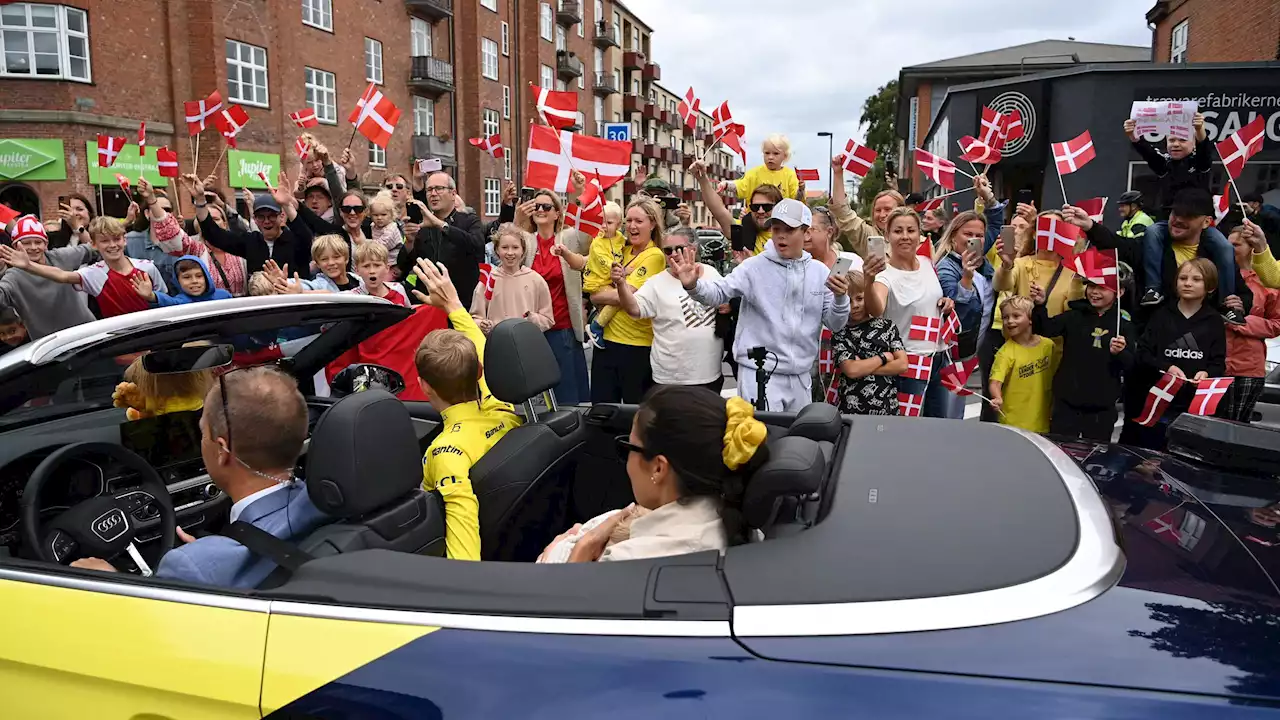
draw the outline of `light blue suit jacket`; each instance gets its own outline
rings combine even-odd
[[[271,561],[253,554],[245,546],[227,537],[212,534],[174,549],[164,555],[156,571],[156,577],[224,587],[255,588],[278,566]],[[237,520],[247,522],[286,541],[298,541],[317,528],[335,520],[322,512],[311,502],[304,483],[296,482],[291,486],[274,492],[253,502],[242,511]]]

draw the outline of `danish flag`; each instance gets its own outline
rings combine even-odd
[[[927,342],[937,344],[941,336],[941,317],[912,316],[908,339]]]
[[[740,140],[745,134],[745,127],[740,124],[734,123],[727,101],[725,101],[712,112],[713,124],[713,135],[715,139],[720,140],[725,136],[730,134],[737,135]]]
[[[578,97],[576,92],[568,91],[554,91],[539,87],[530,83],[537,111],[546,124],[557,129],[562,129],[577,124],[578,104]]]
[[[954,310],[944,319],[939,341],[944,347],[949,347],[958,344],[958,337],[962,330],[962,326],[957,313]]]
[[[248,114],[241,106],[231,105],[213,116],[214,123],[230,147],[237,147],[236,138],[250,120]]]
[[[376,84],[370,83],[349,117],[349,122],[373,144],[385,149],[401,116],[401,110],[378,89]]]
[[[505,154],[505,149],[501,141],[499,133],[491,136],[479,138],[470,138],[469,143],[483,150],[493,158],[498,159],[503,158]]]
[[[908,366],[907,370],[903,372],[903,377],[924,381],[928,381],[931,375],[933,363],[933,355],[925,355],[907,354]]]
[[[264,184],[268,189],[273,190],[274,189],[268,175],[265,171],[259,171],[256,175]]]
[[[1003,116],[1001,132],[1000,134],[1002,142],[1020,139],[1025,136],[1025,128],[1020,110],[1014,109],[1008,114]]]
[[[825,395],[826,403],[833,405],[838,405],[838,390],[839,378],[834,376],[836,370],[832,345],[833,334],[829,329],[823,328],[820,335],[820,350],[818,360],[819,377],[832,376]]]
[[[716,140],[742,158],[744,165],[746,162],[746,153],[742,143],[741,135],[737,133],[727,133]]]
[[[129,179],[124,175],[120,173],[116,173],[114,177],[124,193],[129,196],[131,188]]]
[[[289,116],[293,123],[300,128],[309,128],[317,126],[319,123],[316,113],[314,109],[309,108],[290,113]]]
[[[163,146],[157,149],[156,153],[159,175],[163,177],[176,178],[179,176],[179,170],[177,153],[166,146]]]
[[[796,171],[797,179],[802,182],[815,182],[820,180],[820,175],[818,169],[797,169]]]
[[[1118,264],[1115,250],[1105,251],[1094,248],[1090,248],[1083,253],[1078,254],[1071,258],[1072,268],[1079,276],[1089,283],[1106,287],[1114,292],[1118,292]]]
[[[309,145],[307,141],[304,137],[300,136],[295,139],[294,149],[300,160],[304,162],[307,160],[309,153]]]
[[[955,182],[956,168],[955,164],[945,158],[939,157],[922,149],[918,148],[914,151],[914,155],[916,166],[936,183],[950,190],[955,190]]]
[[[590,176],[587,181],[587,185],[579,199],[579,204],[569,204],[565,210],[565,224],[576,228],[591,237],[595,237],[600,234],[604,221],[604,200],[603,189],[597,176]]]
[[[865,178],[871,169],[878,156],[877,152],[850,139],[846,145],[845,156],[843,165],[845,170],[859,177]]]
[[[1089,131],[1085,131],[1082,135],[1065,142],[1052,144],[1052,149],[1058,172],[1063,175],[1072,173],[1080,169],[1097,156],[1094,147]]]
[[[1141,425],[1148,427],[1154,426],[1182,387],[1185,381],[1183,378],[1176,377],[1166,372],[1157,384],[1150,389],[1143,410],[1136,422]]]
[[[18,213],[6,205],[0,204],[0,226],[7,226],[9,222],[11,222],[20,217],[19,213]]]
[[[918,395],[898,392],[899,410],[899,415],[905,417],[920,417],[922,413],[923,402],[924,398],[923,394]]]
[[[1180,543],[1181,537],[1177,528],[1165,519],[1175,511],[1182,507],[1184,503],[1154,518],[1143,523],[1144,527],[1150,529],[1158,538],[1167,542]]]
[[[696,98],[693,87],[689,87],[684,99],[680,101],[677,107],[678,112],[682,118],[685,125],[690,128],[695,128],[700,110],[700,100]]]
[[[1229,192],[1225,187],[1223,194],[1214,196],[1215,221],[1215,225],[1222,223],[1231,210],[1231,206]]]
[[[1209,416],[1213,415],[1234,379],[1233,377],[1224,377],[1220,378],[1207,378],[1197,382],[1197,388],[1189,412],[1194,415]]]
[[[146,121],[141,121],[139,126],[138,135],[139,157],[145,157],[146,145]]]
[[[1104,212],[1108,201],[1108,197],[1099,197],[1075,203],[1074,205],[1084,211],[1095,223],[1099,223],[1103,222]]]
[[[1056,253],[1066,259],[1070,259],[1075,253],[1075,246],[1080,234],[1080,229],[1076,226],[1071,224],[1052,215],[1038,217],[1036,233],[1036,244],[1037,250],[1047,250]]]
[[[196,135],[206,128],[208,120],[222,110],[222,100],[219,92],[215,91],[206,98],[201,100],[189,101],[184,101],[184,111],[190,137]]]
[[[920,214],[941,208],[944,203],[943,198],[934,198],[925,201],[914,206],[915,211]]]
[[[992,145],[971,136],[964,136],[958,141],[962,152],[961,158],[967,162],[991,165],[999,163],[1002,158],[1001,151]]]
[[[947,389],[958,396],[970,396],[976,394],[966,388],[967,381],[979,365],[979,357],[975,355],[964,362],[954,363],[942,369],[939,374],[940,383]]]
[[[589,176],[597,175],[602,189],[607,189],[623,179],[631,170],[631,143],[584,136],[533,124],[530,129],[530,137],[527,154],[526,185],[551,189],[557,192],[572,192],[571,171],[576,169]]]
[[[97,137],[97,144],[98,166],[101,168],[111,167],[126,144],[127,140],[123,137],[116,137],[98,134]]]
[[[1005,116],[990,107],[984,106],[982,110],[981,128],[978,140],[985,145],[995,148],[1002,142],[1004,136]]]
[[[1232,179],[1238,178],[1248,160],[1262,149],[1265,136],[1265,126],[1266,120],[1264,116],[1260,115],[1235,133],[1216,144],[1218,152],[1228,173]]]

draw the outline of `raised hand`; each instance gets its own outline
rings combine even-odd
[[[131,282],[136,293],[141,297],[149,302],[155,302],[156,298],[151,279],[148,274],[141,272],[137,272],[130,276]]]
[[[302,294],[304,290],[298,273],[294,272],[292,281],[283,275],[271,276],[273,286],[278,294]]]
[[[350,149],[346,148],[341,155],[339,164],[344,168],[346,178],[354,178],[356,175],[354,159],[353,155]]]
[[[1075,206],[1064,206],[1062,213],[1064,219],[1069,223],[1087,231],[1091,230],[1095,223],[1089,216],[1087,212]]]
[[[974,246],[977,242],[972,242],[962,255],[962,262],[963,274],[969,278],[983,265],[983,257]]]
[[[672,272],[686,289],[692,288],[697,283],[697,263],[683,253],[679,253],[671,257]]]
[[[1205,126],[1205,114],[1197,112],[1193,118],[1193,127],[1196,133],[1197,142],[1203,142],[1207,137],[1207,132]]]
[[[706,164],[704,160],[695,160],[688,168],[689,172],[696,178],[700,179],[706,176],[707,168]]]
[[[682,226],[688,227],[690,224],[692,216],[690,207],[687,203],[681,202],[675,210],[675,214]]]
[[[292,205],[297,201],[294,195],[289,189],[288,177],[283,169],[279,172],[275,186],[269,188],[272,196],[280,206],[283,209]]]
[[[843,274],[838,275],[833,273],[829,275],[825,286],[832,291],[835,296],[839,297],[847,294],[848,290],[848,276]]]
[[[30,260],[25,251],[12,246],[0,244],[0,261],[2,261],[8,266],[23,269],[30,267]]]
[[[1130,118],[1125,120],[1123,127],[1126,135],[1130,140],[1132,142],[1137,142],[1139,138],[1136,133],[1136,129],[1137,125],[1134,119]]]
[[[78,215],[73,212],[68,204],[60,204],[58,211],[60,219],[72,228],[73,232],[78,233],[83,229]]]
[[[139,205],[135,202],[131,202],[128,208],[125,223],[126,226],[132,226],[139,214],[140,210]]]
[[[1267,247],[1267,239],[1265,234],[1261,227],[1246,217],[1243,221],[1243,228],[1241,231],[1242,238],[1246,240],[1255,254],[1260,253]]]
[[[506,205],[510,205],[515,203],[517,196],[517,189],[515,183],[512,181],[506,181],[503,188],[502,199],[502,204]]]
[[[417,258],[416,263],[418,277],[425,282],[429,294],[425,297],[418,293],[419,299],[428,304],[449,312],[462,308],[456,289],[449,276],[447,269],[441,264],[435,264],[423,258]]]
[[[524,228],[531,226],[535,203],[533,200],[530,200],[516,204],[515,211],[514,221],[517,226]]]
[[[149,206],[155,197],[154,189],[145,177],[140,177],[137,183],[136,187],[139,195],[145,204]]]
[[[883,255],[869,255],[864,261],[863,273],[865,278],[868,278],[866,287],[870,287],[872,279],[886,268],[886,257]]]
[[[839,153],[832,158],[831,163],[832,172],[839,176],[843,174],[845,167],[844,167],[847,160],[847,153]]]
[[[201,180],[197,175],[188,173],[182,176],[181,181],[191,198],[193,204],[199,204],[204,200],[206,189],[206,182]]]
[[[274,283],[281,280],[287,281],[288,275],[288,264],[286,263],[282,269],[274,259],[268,259],[263,266],[263,271],[267,278]]]

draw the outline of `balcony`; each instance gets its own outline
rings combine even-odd
[[[610,47],[621,47],[621,29],[617,26],[604,21],[597,21],[595,25],[594,33],[592,37],[595,46],[602,49],[607,49]]]
[[[696,141],[700,142],[704,141],[708,134],[706,130],[701,127],[697,127],[692,134]]]
[[[693,189],[683,189],[680,193],[681,200],[687,203],[693,203],[696,198],[696,191]]]
[[[410,12],[419,17],[434,22],[447,19],[452,17],[452,0],[406,0],[406,4]]]
[[[584,72],[584,67],[582,61],[577,58],[573,53],[565,51],[557,51],[557,76],[563,81],[568,82],[582,76]]]
[[[623,191],[625,196],[632,196],[638,193],[639,187],[635,180],[627,179],[624,180]]]
[[[623,69],[627,71],[640,70],[644,69],[646,60],[645,55],[641,52],[629,50],[623,53]]]
[[[580,0],[559,0],[558,7],[556,14],[557,23],[567,28],[574,26],[582,21],[582,10]]]
[[[600,96],[606,96],[620,92],[616,79],[612,73],[603,72],[596,73],[592,86],[594,94]]]
[[[665,128],[673,130],[676,129],[676,124],[678,121],[679,115],[669,110],[664,110],[660,112],[659,121]]]
[[[439,158],[446,164],[455,164],[456,151],[455,140],[447,139],[432,135],[413,135],[412,140],[412,152],[415,158]]]
[[[642,115],[645,119],[656,120],[658,119],[659,111],[655,102],[647,102],[644,106],[642,113]]]
[[[638,138],[632,140],[632,153],[638,155],[643,155],[645,143],[642,139]]]
[[[623,102],[623,112],[627,114],[641,113],[644,106],[644,100],[638,95],[628,93],[624,95]]]
[[[692,153],[687,154],[681,153],[681,167],[687,171],[696,160],[696,156]]]
[[[659,147],[654,143],[645,143],[643,150],[642,157],[647,160],[655,160],[659,159]]]
[[[642,76],[645,82],[661,81],[661,67],[655,62],[648,62],[643,69]]]
[[[444,93],[453,92],[454,88],[454,70],[452,64],[443,60],[428,56],[411,57],[411,71],[409,84],[413,89],[434,98]]]

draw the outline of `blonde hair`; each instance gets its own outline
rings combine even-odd
[[[246,284],[246,294],[251,297],[258,296],[265,296],[278,294],[272,282],[263,271],[258,271],[251,274]]]
[[[481,362],[475,344],[459,331],[448,329],[439,329],[426,334],[415,353],[414,362],[419,376],[441,400],[452,405],[479,399],[479,381],[481,370]]]
[[[494,232],[491,237],[495,254],[501,241],[505,237],[515,237],[520,241],[523,252],[527,255],[529,252],[529,234],[523,230],[513,222],[507,222],[500,225]]]
[[[533,194],[532,199],[536,201],[540,197],[545,196],[549,198],[556,214],[554,230],[552,235],[558,235],[563,226],[563,204],[558,194],[554,190],[543,188],[539,188]],[[529,227],[523,228],[528,232],[536,232],[537,230],[532,217],[528,217]]]
[[[983,225],[985,234],[986,226],[986,220],[984,216],[972,210],[968,210],[957,214],[946,228],[933,253],[933,262],[936,266],[940,260],[950,254],[954,249],[953,237],[957,234],[964,225],[974,221],[980,221]]]
[[[763,151],[771,146],[784,154],[784,162],[790,161],[791,157],[791,144],[788,137],[783,134],[775,133],[767,136],[762,142],[761,149]]]
[[[909,217],[915,220],[918,231],[921,226],[921,220],[919,216],[912,208],[904,206],[899,206],[892,211],[885,220],[885,231],[892,227],[894,221],[901,217]]]
[[[623,208],[618,203],[611,201],[604,204],[604,214],[606,218],[611,216],[615,217],[621,221],[624,213]]]
[[[106,216],[99,216],[91,220],[88,226],[88,232],[93,240],[102,235],[117,237],[123,236],[126,230],[124,222],[118,219]]]
[[[1011,310],[1015,310],[1020,311],[1029,317],[1034,309],[1034,303],[1030,298],[1020,295],[1012,295],[1000,302],[999,307],[1002,318],[1007,316],[1007,313]],[[1002,333],[1006,340],[1011,339],[1009,333],[1007,324],[1002,326]]]
[[[390,213],[394,218],[396,207],[394,199],[389,191],[385,190],[381,190],[370,199],[369,204],[369,209],[371,214],[380,209]]]
[[[664,220],[665,214],[654,200],[645,196],[638,196],[627,205],[627,212],[634,208],[639,208],[646,214],[652,223],[653,229],[651,233],[650,242],[656,247],[661,247],[664,239]]]
[[[859,271],[852,271],[847,274],[848,290],[850,294],[857,292],[865,292],[865,276],[863,272]]]
[[[756,195],[763,195],[768,198],[770,202],[776,204],[782,201],[783,197],[783,193],[778,186],[770,184],[764,184],[757,186],[753,191],[747,201],[753,201]]]
[[[1213,262],[1205,258],[1198,257],[1186,261],[1181,264],[1178,269],[1178,276],[1182,274],[1183,270],[1189,267],[1199,271],[1203,279],[1206,293],[1206,297],[1217,290],[1219,277],[1217,269]]]
[[[149,401],[159,401],[178,398],[198,398],[203,400],[214,380],[213,370],[205,370],[190,372],[154,374],[147,371],[143,365],[143,355],[139,355],[123,372],[123,381],[135,384],[143,398]]]
[[[389,264],[389,253],[387,248],[379,242],[371,241],[367,241],[358,243],[355,249],[355,265],[361,265],[368,262],[379,262],[383,264]]]
[[[313,260],[318,261],[321,256],[328,253],[336,254],[345,259],[350,259],[350,249],[347,241],[342,236],[334,234],[327,234],[315,238],[312,243],[311,254]]]

